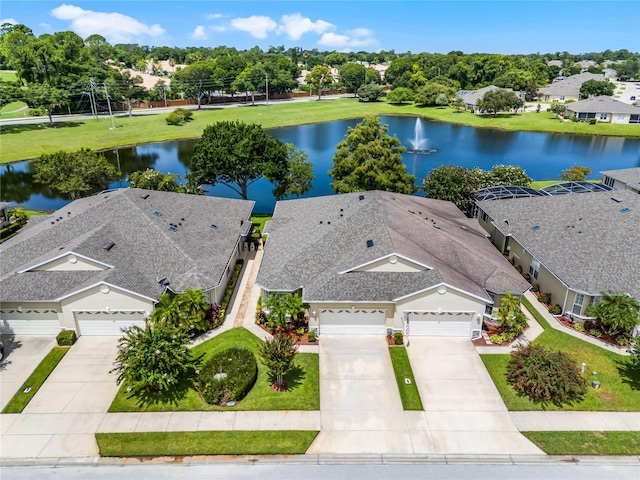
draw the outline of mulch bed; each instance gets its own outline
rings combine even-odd
[[[586,331],[581,332],[575,329],[575,323],[569,319],[563,316],[556,317],[557,321],[566,327],[574,329],[577,332],[595,339],[604,342],[613,346],[618,347],[624,348],[625,346],[621,345],[617,342],[616,338],[604,333],[600,337],[596,337],[587,332],[590,329],[587,323],[586,325]]]
[[[307,332],[300,336],[294,331],[288,331],[280,330],[280,333],[285,333],[294,339],[296,345],[318,345],[318,336],[314,342],[308,342]],[[267,328],[263,325],[259,324],[260,328],[270,334],[274,334],[271,330]]]
[[[512,342],[504,342],[500,344],[495,344],[487,340],[481,336],[481,337],[472,341],[474,346],[490,346],[497,347],[506,346],[510,346]],[[502,333],[497,326],[485,323],[483,324],[482,332],[487,334],[490,338],[493,335]],[[523,333],[530,329],[528,324],[524,327]]]

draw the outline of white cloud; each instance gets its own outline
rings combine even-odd
[[[221,25],[217,25],[213,26],[210,26],[209,29],[216,32],[222,32],[226,31],[226,27]]]
[[[358,37],[369,37],[373,35],[373,31],[370,30],[366,28],[355,28],[357,29],[350,30],[348,33],[353,36]]]
[[[231,26],[236,29],[247,32],[253,37],[262,39],[267,37],[268,32],[276,29],[277,25],[275,21],[269,17],[265,16],[254,16],[244,18],[236,18],[231,21]]]
[[[47,31],[52,31],[52,28],[50,24],[43,22],[38,25],[44,30]]]
[[[16,20],[13,18],[7,18],[3,19],[0,19],[0,25],[2,25],[6,23],[14,25],[18,24],[17,20]]]
[[[205,17],[205,18],[210,20],[223,18],[224,16],[224,15],[219,13],[215,13],[213,14],[207,14]]]
[[[319,34],[323,33],[334,28],[334,25],[323,20],[311,21],[311,19],[304,17],[299,13],[288,15],[283,15],[280,21],[281,23],[278,27],[277,33],[284,33],[292,39],[297,41],[304,34],[308,32],[313,32]]]
[[[336,34],[331,32],[324,34],[318,42],[318,45],[329,47],[336,49],[345,49],[369,46],[376,43],[375,39],[371,38],[354,38],[347,35]]]
[[[196,26],[196,27],[192,33],[192,38],[204,40],[208,39],[207,35],[206,30],[204,26],[198,25],[200,26]]]
[[[128,43],[145,36],[157,37],[164,34],[165,30],[159,24],[147,25],[129,16],[114,12],[109,13],[86,10],[73,5],[64,4],[52,10],[51,14],[59,20],[71,20],[71,29],[83,37],[87,37],[93,34],[100,34],[112,43]]]

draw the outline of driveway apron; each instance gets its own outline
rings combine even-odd
[[[431,434],[436,454],[509,454],[515,455],[544,453],[518,432],[498,392],[475,349],[468,339],[441,337],[412,337],[407,351],[425,411],[425,421]]]

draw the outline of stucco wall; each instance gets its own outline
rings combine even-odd
[[[107,267],[96,262],[91,261],[75,255],[66,255],[31,270],[34,271],[86,271],[105,270]],[[75,258],[75,262],[71,261]]]
[[[395,312],[393,303],[387,303],[383,302],[377,303],[356,302],[332,303],[326,303],[317,302],[308,304],[310,305],[308,312],[309,314],[309,327],[318,327],[319,323],[320,311],[326,309],[352,309],[350,308],[370,310],[377,309],[386,310],[386,318],[385,323],[386,327],[393,327],[394,315]]]

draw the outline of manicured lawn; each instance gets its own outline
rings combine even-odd
[[[102,457],[156,456],[228,455],[271,454],[304,454],[317,435],[318,431],[203,431],[201,432],[161,432],[139,433],[96,433],[96,439]]]
[[[272,219],[272,215],[270,214],[262,214],[258,213],[251,216],[251,221],[254,223],[260,225],[254,228],[261,230],[260,231],[260,232],[264,232],[264,227],[267,221]]]
[[[538,190],[544,188],[548,186],[553,185],[560,183],[563,183],[564,181],[560,179],[555,180],[534,181],[531,183],[531,187]],[[593,183],[601,183],[601,180],[586,180]]]
[[[594,432],[576,431],[532,431],[522,433],[546,453],[552,455],[640,455],[640,431],[623,432],[613,431],[598,431]]]
[[[40,363],[33,372],[23,384],[18,391],[4,408],[1,413],[21,413],[57,365],[68,351],[70,347],[54,347]],[[25,393],[24,390],[30,387],[29,392]]]
[[[175,139],[199,137],[206,125],[219,121],[236,120],[258,123],[267,128],[322,122],[351,118],[360,118],[369,114],[384,115],[416,115],[435,120],[474,126],[518,131],[523,130],[549,132],[627,136],[640,136],[640,129],[633,125],[607,124],[564,123],[556,119],[549,113],[528,113],[515,115],[481,116],[466,112],[457,114],[452,108],[429,107],[425,108],[408,105],[395,106],[385,102],[365,103],[352,98],[304,102],[286,102],[256,107],[212,108],[194,112],[194,120],[180,126],[168,126],[164,119],[166,114],[115,118],[116,130],[109,130],[111,122],[106,118],[76,122],[57,123],[53,129],[45,125],[21,125],[3,126],[1,134],[3,147],[0,151],[0,163],[36,158],[43,154],[63,150],[76,150],[80,148],[103,149],[121,146]]]
[[[0,109],[0,118],[3,119],[18,118],[27,117],[29,110],[26,103],[21,101],[9,103]]]
[[[140,397],[127,393],[125,383],[120,389],[109,409],[110,412],[141,411],[203,411],[240,410],[319,410],[319,366],[317,354],[299,353],[296,357],[296,367],[284,377],[290,387],[288,391],[279,393],[271,390],[267,370],[260,362],[257,346],[261,340],[244,328],[235,328],[219,335],[193,348],[192,351],[195,357],[199,358],[202,364],[218,352],[237,345],[247,346],[255,355],[258,361],[258,377],[256,383],[247,396],[234,407],[223,407],[211,405],[204,402],[190,380],[185,381],[169,394],[159,394]]]
[[[3,81],[8,82],[12,82],[17,80],[16,70],[0,70],[0,79]]]
[[[395,346],[389,347],[389,351],[391,358],[398,387],[404,410],[423,410],[423,406],[408,357],[405,346]],[[407,377],[411,383],[407,384],[405,380]]]
[[[570,354],[578,364],[583,362],[587,364],[585,376],[590,385],[593,370],[597,372],[597,377],[601,384],[599,389],[589,388],[582,402],[563,408],[567,410],[592,411],[640,411],[640,372],[632,369],[629,357],[618,355],[552,328],[548,324],[533,308],[526,298],[522,302],[546,330],[534,341],[554,350],[562,350]],[[486,354],[481,357],[508,409],[514,411],[543,410],[542,405],[533,403],[526,397],[518,396],[507,383],[505,372],[509,355]],[[546,405],[545,410],[560,410],[560,408],[552,405]]]

